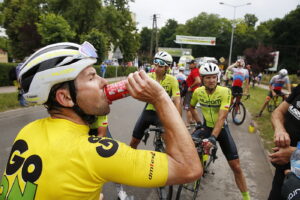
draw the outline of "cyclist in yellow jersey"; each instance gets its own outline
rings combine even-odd
[[[195,108],[196,104],[199,102],[204,120],[204,128],[197,131],[193,133],[193,137],[208,137],[209,142],[206,148],[210,148],[212,144],[216,144],[218,140],[222,151],[226,158],[232,171],[233,171],[237,187],[238,187],[242,194],[244,200],[249,200],[250,198],[245,178],[241,169],[237,150],[236,145],[230,133],[226,120],[227,115],[231,100],[231,92],[228,88],[217,85],[218,76],[219,68],[216,64],[212,63],[207,63],[200,68],[200,75],[203,86],[196,89],[193,94],[191,101],[191,111],[193,115],[197,121],[197,123],[201,123],[197,112]]]
[[[112,138],[112,137],[108,128],[108,116],[106,115],[104,116],[97,116],[97,117],[96,121],[92,124],[90,125],[90,129],[89,134],[101,137],[107,137]]]
[[[98,200],[104,183],[110,181],[122,184],[143,187],[156,187],[168,184],[178,184],[192,181],[198,179],[202,173],[202,168],[198,159],[199,165],[192,164],[198,157],[191,138],[173,103],[162,87],[156,82],[148,77],[143,71],[130,74],[126,86],[133,98],[153,104],[165,128],[165,136],[167,153],[133,149],[121,142],[105,137],[89,136],[89,124],[93,123],[96,117],[106,115],[111,111],[104,92],[104,87],[108,84],[106,80],[97,75],[96,70],[92,65],[97,61],[97,54],[95,48],[89,43],[85,41],[82,45],[66,42],[47,46],[39,50],[27,59],[20,69],[19,78],[26,100],[31,103],[44,104],[50,116],[30,123],[23,128],[16,137],[0,184],[0,199],[37,199],[50,200],[57,199],[80,200],[85,199]]]
[[[167,73],[172,63],[172,59],[171,55],[166,52],[161,51],[156,54],[154,58],[155,72],[149,73],[149,77],[156,81],[164,88],[166,92],[173,101],[179,113],[181,114],[180,95],[179,85],[177,79],[173,76]],[[138,120],[135,125],[130,143],[131,147],[136,149],[144,135],[144,132],[150,125],[161,126],[161,124],[153,105],[147,103]]]

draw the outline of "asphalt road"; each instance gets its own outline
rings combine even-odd
[[[238,148],[241,161],[241,165],[245,175],[252,200],[262,200],[267,198],[271,186],[272,176],[272,170],[266,158],[265,150],[263,148],[259,137],[257,133],[248,133],[247,129],[251,118],[247,116],[246,120],[242,126],[236,126],[231,123],[231,117],[228,118],[229,120],[231,131]],[[230,169],[220,149],[218,152],[218,158],[211,169],[214,174],[208,174],[202,181],[198,199],[213,200],[241,200],[241,195],[235,184],[234,178]],[[3,174],[10,151],[11,146],[15,136],[22,127],[29,122],[35,119],[44,117],[48,115],[44,108],[36,106],[37,107],[24,108],[0,113],[0,163],[0,174]],[[131,132],[136,121],[145,104],[128,97],[128,98],[114,102],[111,107],[111,112],[109,116],[109,124],[110,130],[114,138],[128,144],[131,138]],[[135,200],[145,199],[148,200],[157,199],[156,189],[152,189],[138,188],[125,186],[126,192],[130,195],[134,195]],[[116,199],[116,188],[113,183],[109,183],[104,186],[103,192],[106,200]],[[144,149],[152,149],[151,137],[146,148],[143,144],[138,147]],[[184,190],[182,199],[190,199],[191,193]],[[177,186],[174,186],[176,191]]]

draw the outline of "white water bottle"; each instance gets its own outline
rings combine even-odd
[[[299,179],[300,177],[300,140],[297,144],[297,148],[292,154],[290,160],[291,166],[291,170]]]

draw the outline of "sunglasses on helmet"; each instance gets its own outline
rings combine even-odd
[[[169,66],[165,61],[158,59],[154,59],[153,63],[159,66]]]
[[[97,58],[98,58],[98,56],[96,52],[96,50],[92,44],[86,41],[79,47],[79,52],[88,57]]]

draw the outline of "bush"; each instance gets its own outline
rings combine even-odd
[[[0,63],[0,86],[8,86],[13,85],[12,81],[9,80],[9,72],[13,67],[17,66],[18,63]],[[118,66],[117,72],[117,76],[119,77],[122,76],[126,76],[133,72],[137,71],[137,68],[135,67],[130,67]],[[109,78],[116,77],[116,67],[114,66],[108,66],[106,72],[105,78]],[[99,65],[95,65],[95,68],[98,74],[100,74],[100,67]]]
[[[12,81],[9,80],[9,72],[13,67],[17,66],[18,63],[0,63],[0,86],[6,86],[13,85]]]

